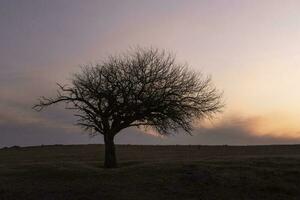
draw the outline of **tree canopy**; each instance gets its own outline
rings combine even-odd
[[[209,117],[220,111],[223,106],[221,99],[222,94],[215,88],[210,77],[205,77],[200,73],[189,69],[187,65],[177,63],[174,54],[152,48],[146,49],[138,48],[118,56],[111,56],[106,60],[100,63],[93,65],[92,64],[83,66],[81,72],[74,74],[72,81],[70,85],[58,85],[57,95],[54,97],[41,97],[38,104],[34,106],[35,109],[40,110],[47,106],[61,102],[66,103],[68,109],[74,110],[75,114],[78,118],[78,124],[92,134],[101,134],[108,138],[112,138],[120,131],[125,128],[135,126],[139,127],[141,126],[154,128],[160,134],[167,135],[176,131],[182,129],[189,133],[192,131],[193,120],[202,120]]]

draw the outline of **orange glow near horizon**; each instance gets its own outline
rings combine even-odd
[[[265,136],[270,136],[280,138],[300,139],[300,125],[296,117],[289,114],[286,115],[282,113],[272,113],[272,114],[257,116],[242,115],[232,114],[225,115],[211,121],[210,120],[206,120],[200,123],[195,123],[195,127],[207,129],[214,129],[219,128],[223,129],[229,127],[236,127],[247,132],[249,134],[260,137]]]
[[[248,127],[251,131],[252,132],[260,136],[267,135],[272,135],[277,137],[300,138],[300,126],[296,119],[291,117],[290,115],[285,116],[285,115],[281,113],[282,114],[274,115],[267,117],[265,116],[263,119],[259,120],[252,124]]]

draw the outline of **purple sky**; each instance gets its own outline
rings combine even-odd
[[[108,55],[124,51],[133,46],[151,46],[167,49],[175,52],[179,61],[186,62],[193,68],[212,75],[217,87],[224,91],[224,97],[227,106],[223,114],[208,127],[196,128],[193,136],[182,134],[165,138],[160,138],[146,135],[135,129],[124,130],[116,139],[118,143],[144,144],[255,144],[300,143],[300,126],[298,122],[300,111],[300,94],[297,89],[300,75],[300,2],[291,0],[284,1],[274,0],[209,0],[205,1],[153,0],[126,0],[122,1],[106,0],[0,0],[0,146],[25,145],[87,143],[102,143],[102,137],[90,138],[78,128],[73,126],[75,121],[70,112],[64,110],[62,106],[52,107],[41,113],[34,112],[31,108],[39,96],[55,94],[56,82],[67,82],[71,74],[79,69],[79,65],[99,61]]]

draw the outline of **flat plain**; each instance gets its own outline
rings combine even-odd
[[[103,169],[103,145],[54,145],[52,146],[22,147],[4,148],[0,150],[0,200],[22,199],[39,200],[85,199],[140,200],[167,200],[171,199],[200,200],[230,199],[235,200],[269,199],[276,200],[300,200],[300,145],[239,146],[153,146],[117,145],[117,155],[119,163],[119,167],[115,169]]]

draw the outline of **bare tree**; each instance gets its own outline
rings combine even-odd
[[[200,74],[188,69],[187,66],[176,63],[174,56],[167,52],[152,48],[148,49],[136,48],[134,50],[118,56],[110,56],[107,60],[95,65],[87,65],[83,67],[81,72],[74,75],[72,81],[71,85],[62,85],[58,84],[57,96],[52,98],[41,97],[38,104],[34,105],[34,108],[39,111],[47,106],[61,102],[66,102],[66,108],[75,110],[75,114],[78,118],[78,124],[92,134],[101,134],[104,136],[105,148],[105,167],[110,168],[117,166],[115,151],[114,139],[115,135],[123,129],[130,127],[150,127],[155,129],[159,133],[163,135],[167,135],[182,129],[189,133],[191,132],[193,121],[211,117],[222,109],[221,95],[212,84],[211,77],[204,77]]]

